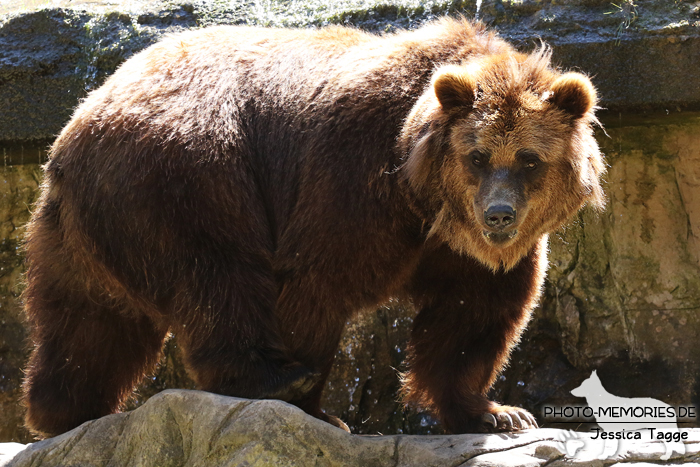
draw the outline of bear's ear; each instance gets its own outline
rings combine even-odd
[[[570,72],[561,76],[553,83],[548,100],[561,109],[571,114],[577,119],[582,117],[591,110],[596,103],[597,99],[596,91],[589,79],[580,73]]]
[[[442,108],[447,111],[460,107],[466,107],[471,108],[474,102],[477,85],[473,77],[469,75],[463,67],[451,66],[447,66],[439,70],[433,79],[433,86],[435,94]]]

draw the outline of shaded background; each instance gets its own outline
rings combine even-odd
[[[550,239],[550,266],[544,298],[507,369],[493,388],[493,397],[508,404],[521,405],[538,415],[542,426],[557,426],[542,418],[542,406],[585,404],[568,393],[596,368],[607,391],[623,397],[653,397],[674,405],[700,405],[700,318],[700,2],[676,0],[652,1],[547,0],[483,1],[478,8],[474,1],[328,1],[302,0],[174,2],[158,1],[9,0],[0,4],[0,150],[2,157],[0,220],[0,441],[29,442],[31,438],[21,425],[20,384],[29,346],[19,298],[22,288],[22,228],[36,199],[47,148],[80,99],[104,81],[122,61],[169,32],[215,24],[250,24],[284,27],[316,27],[332,23],[353,25],[376,33],[416,27],[426,20],[446,14],[477,16],[523,50],[531,50],[543,40],[554,47],[554,63],[590,74],[600,93],[604,128],[596,134],[609,164],[606,180],[607,208],[600,216],[587,209]],[[356,433],[441,433],[431,416],[397,402],[398,378],[414,313],[410,303],[391,303],[377,310],[367,310],[347,326],[325,396],[325,409],[346,421]],[[165,387],[192,387],[181,362],[175,339],[168,341],[159,369],[142,383],[130,406],[136,406]]]

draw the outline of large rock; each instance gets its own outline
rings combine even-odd
[[[295,407],[279,401],[255,401],[225,397],[197,391],[170,390],[161,393],[133,412],[108,416],[85,424],[61,436],[32,444],[24,449],[18,444],[0,445],[0,467],[137,466],[148,467],[185,466],[339,466],[348,467],[395,466],[518,466],[609,465],[621,463],[657,462],[666,451],[663,443],[621,443],[618,454],[609,453],[605,460],[596,460],[602,447],[585,435],[571,439],[571,433],[553,429],[541,429],[512,434],[433,436],[364,436],[352,435],[307,415]],[[671,461],[677,463],[697,460],[700,449],[700,430],[692,430],[684,445],[674,445]]]

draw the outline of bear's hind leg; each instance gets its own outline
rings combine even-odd
[[[53,436],[67,431],[89,420],[116,412],[145,374],[155,366],[158,360],[166,332],[156,328],[145,315],[138,319],[123,317],[113,311],[92,305],[87,309],[77,309],[72,301],[70,310],[57,301],[44,306],[54,308],[52,314],[66,313],[50,326],[40,324],[34,331],[35,348],[30,359],[24,384],[27,426],[32,431],[43,436]]]
[[[276,305],[276,309],[284,342],[295,359],[318,372],[318,379],[312,388],[289,401],[309,414],[317,418],[349,432],[349,427],[338,417],[325,413],[321,408],[322,395],[336,356],[340,340],[346,323],[351,316],[351,312],[338,303],[328,302],[328,297],[334,294],[326,294],[315,279],[307,276],[291,276],[280,286],[281,292]]]
[[[40,436],[53,436],[69,430],[85,422],[117,411],[144,374],[153,368],[158,361],[167,329],[157,325],[143,313],[133,310],[121,300],[112,297],[99,286],[96,273],[83,270],[94,265],[89,257],[79,258],[78,249],[67,240],[68,235],[59,228],[59,208],[57,202],[42,200],[29,229],[27,245],[27,287],[24,293],[25,310],[31,326],[31,335],[34,345],[23,385],[27,427]],[[74,234],[71,239],[80,237]]]
[[[270,267],[262,252],[260,256],[239,249],[233,256],[200,251],[197,257],[196,273],[181,288],[182,292],[176,297],[173,331],[182,347],[185,361],[199,389],[225,395],[247,398],[293,400],[308,392],[318,382],[319,374],[293,358],[279,336],[279,324],[273,312],[277,291]]]

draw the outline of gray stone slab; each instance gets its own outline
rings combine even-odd
[[[621,443],[615,451],[600,457],[611,448],[588,435],[553,429],[542,429],[506,434],[478,434],[431,436],[364,436],[352,435],[309,416],[294,406],[278,401],[257,401],[227,397],[198,391],[169,390],[156,395],[138,409],[88,422],[65,434],[26,446],[15,443],[0,444],[0,467],[103,466],[197,466],[356,466],[360,467],[383,466],[547,466],[657,465],[667,448],[663,443],[643,441]],[[700,429],[691,429],[688,440],[675,446],[669,462],[689,465],[698,459]]]

